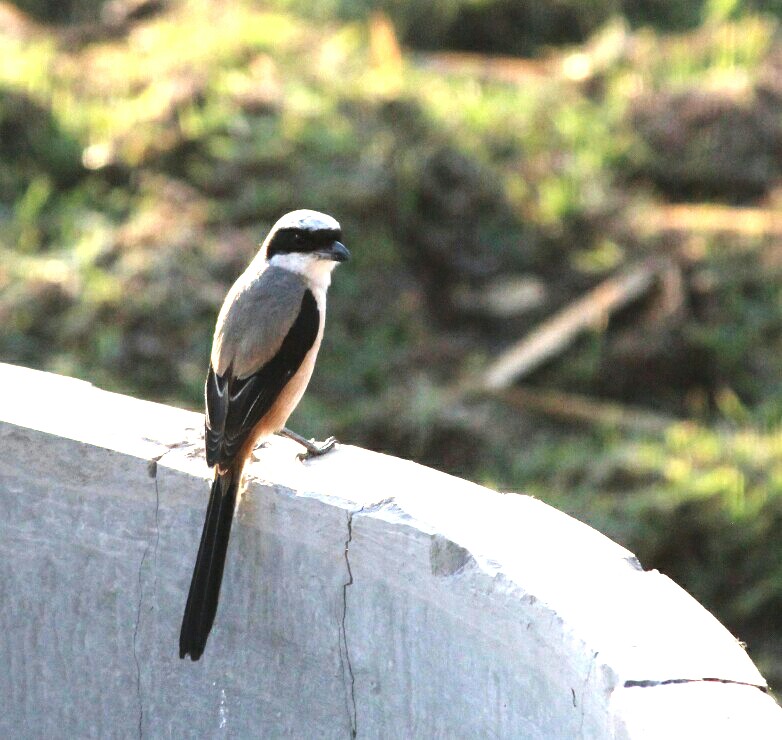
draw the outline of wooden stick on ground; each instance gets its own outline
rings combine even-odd
[[[673,417],[613,402],[590,398],[585,396],[557,391],[524,387],[515,387],[503,391],[500,397],[510,405],[526,411],[532,411],[569,422],[574,422],[642,432],[657,433],[664,431],[677,420]]]
[[[478,385],[488,391],[498,391],[508,388],[516,381],[529,374],[551,358],[566,350],[582,332],[605,321],[610,314],[643,296],[653,287],[662,266],[657,262],[647,262],[633,267],[615,277],[608,279],[544,322],[521,340],[502,353],[485,371]]]
[[[721,234],[750,237],[782,237],[782,215],[777,209],[727,206],[708,203],[694,204],[668,204],[648,207],[632,218],[631,222],[634,228],[644,234],[653,236],[668,232],[676,232],[706,234]]]
[[[613,313],[645,295],[660,281],[671,267],[668,262],[655,260],[636,265],[605,281],[531,331],[528,335],[504,352],[480,375],[443,390],[443,404],[458,404],[470,398],[493,396],[515,407],[572,422],[586,423],[645,432],[659,433],[677,420],[673,417],[598,399],[570,393],[519,386],[514,384],[550,359],[567,350],[580,333],[604,321]]]

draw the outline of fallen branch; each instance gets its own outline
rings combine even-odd
[[[705,203],[703,204],[669,204],[652,207],[647,207],[632,220],[635,230],[650,236],[668,232],[679,232],[709,235],[722,234],[733,236],[758,237],[777,237],[782,235],[782,214],[774,208],[738,207]]]
[[[479,78],[517,84],[523,84],[533,78],[545,79],[552,73],[553,64],[545,60],[522,59],[517,57],[491,56],[479,53],[461,52],[432,52],[417,54],[414,59],[419,67],[433,70],[440,73],[466,75]]]
[[[599,400],[575,394],[539,389],[516,387],[502,392],[500,397],[509,404],[522,410],[536,412],[570,422],[576,422],[627,430],[655,433],[663,432],[672,424],[676,422],[675,418],[616,403]]]
[[[605,281],[543,323],[524,338],[501,354],[486,370],[478,385],[488,391],[498,391],[509,387],[518,380],[529,374],[550,359],[566,350],[583,331],[605,322],[610,314],[626,306],[644,295],[654,286],[662,268],[660,262],[649,262],[634,267],[617,276]]]

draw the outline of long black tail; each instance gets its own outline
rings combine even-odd
[[[193,661],[198,660],[203,653],[216,613],[223,572],[241,472],[233,469],[223,473],[216,472],[212,487],[199,549],[184,613],[180,635],[180,659],[189,654]]]

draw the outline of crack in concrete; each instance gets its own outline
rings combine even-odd
[[[157,596],[158,572],[158,553],[160,538],[160,526],[159,522],[160,502],[160,496],[157,472],[157,462],[156,460],[154,481],[155,483],[155,493],[156,497],[155,516],[155,539],[153,563],[154,572],[153,591],[156,599]]]
[[[592,656],[588,671],[583,683],[580,700],[581,707],[581,711],[579,732],[579,736],[583,736],[583,728],[585,717],[585,703],[584,698],[586,695],[588,684],[598,656],[599,656],[599,651],[595,651]]]
[[[138,575],[138,584],[139,592],[136,621],[133,636],[133,654],[136,667],[136,681],[137,697],[139,706],[138,729],[138,735],[140,740],[143,736],[143,720],[144,712],[141,685],[141,675],[140,664],[137,651],[137,641],[141,618],[143,599],[143,592],[142,575],[144,564],[150,549],[150,544],[147,543],[139,566]]]
[[[345,670],[347,670],[349,685],[348,698],[348,712],[351,729],[351,738],[357,738],[357,711],[355,697],[355,677],[353,673],[348,646],[346,630],[347,606],[347,588],[353,584],[353,579],[349,556],[349,549],[352,538],[352,520],[355,513],[360,513],[361,509],[357,512],[348,511],[347,520],[347,538],[345,542],[344,554],[347,571],[347,579],[343,586],[343,604],[340,635],[341,641],[341,648],[340,653],[342,665],[343,682],[345,678]]]
[[[138,569],[138,599],[137,612],[132,641],[134,662],[136,667],[136,689],[139,708],[138,725],[138,735],[140,740],[143,738],[143,727],[144,711],[141,682],[141,671],[137,648],[138,635],[140,627],[144,597],[143,578],[143,569],[150,550],[151,544],[148,542],[144,550]],[[155,513],[154,517],[156,534],[154,548],[154,591],[157,587],[157,558],[160,536],[159,519],[160,497],[157,473],[158,462],[167,452],[149,459],[148,466],[148,474],[154,479],[155,487]]]
[[[347,693],[347,707],[351,730],[351,736],[353,740],[357,737],[357,708],[355,694],[355,678],[349,652],[346,629],[347,611],[347,590],[353,583],[353,576],[349,556],[349,552],[353,534],[352,528],[354,516],[361,514],[371,513],[393,503],[393,496],[356,510],[348,510],[347,515],[347,535],[344,548],[344,555],[347,572],[347,581],[343,584],[342,599],[342,611],[340,629],[340,659],[344,682],[347,671],[347,683],[349,687]]]
[[[759,689],[764,693],[768,693],[768,687],[752,683],[728,679],[723,679],[714,677],[692,678],[685,678],[658,680],[627,680],[623,683],[625,688],[631,688],[635,687],[646,688],[664,685],[691,683],[700,683],[709,682],[747,686]]]

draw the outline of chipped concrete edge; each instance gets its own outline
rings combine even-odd
[[[713,702],[705,701],[702,696],[685,725],[692,725],[694,732],[707,732],[713,737],[723,737],[718,730],[728,721],[732,722],[731,732],[749,730],[756,739],[782,737],[782,710],[769,693],[766,681],[755,669],[756,680],[751,682],[715,676],[655,679],[632,679],[624,677],[622,668],[612,665],[611,660],[601,660],[601,651],[593,649],[587,640],[578,640],[578,648],[591,655],[578,702],[582,712],[579,737],[593,736],[583,732],[584,708],[583,693],[592,692],[605,712],[605,730],[612,737],[623,740],[644,737],[685,737],[674,733],[683,720],[679,697],[666,696],[661,703],[656,697],[646,706],[637,701],[625,701],[624,696],[641,694],[652,698],[655,689],[694,685],[707,692],[707,700],[713,695]],[[395,522],[396,526],[412,529],[430,542],[429,557],[433,575],[446,577],[461,575],[471,564],[481,578],[497,581],[507,580],[502,565],[441,534],[429,523],[418,521],[408,513],[396,498],[388,497],[369,505],[348,510],[345,557],[349,579],[345,585],[342,633],[346,656],[349,652],[345,623],[348,607],[348,588],[356,582],[350,564],[350,550],[355,522],[363,518]],[[348,659],[347,666],[351,690],[350,695],[354,736],[361,717],[361,707],[357,704],[352,667]],[[536,604],[542,621],[558,619],[557,604],[541,601]],[[658,575],[656,571],[646,571],[634,554],[622,558],[629,571]],[[537,600],[508,578],[511,593],[517,598]],[[736,652],[745,657],[744,648],[735,640]],[[741,692],[734,695],[723,693],[734,686]],[[686,600],[693,600],[684,590],[679,589]],[[652,726],[658,734],[648,734]],[[576,693],[572,699],[576,707]]]
[[[428,562],[421,567],[431,568],[434,575],[448,577],[461,575],[470,563],[478,564],[479,578],[506,579],[520,595],[529,595],[525,587],[519,587],[514,577],[503,573],[502,557],[492,559],[490,550],[471,542],[469,537],[449,536],[449,525],[440,526],[440,516],[430,508],[422,518],[408,496],[390,496],[380,492],[358,501],[343,497],[340,490],[319,490],[305,481],[289,486],[276,481],[259,479],[250,468],[250,486],[275,495],[317,499],[326,505],[338,507],[345,512],[345,580],[342,587],[341,647],[347,711],[353,738],[357,735],[361,709],[356,700],[356,681],[351,660],[351,638],[347,627],[349,603],[355,581],[351,558],[355,522],[363,519],[381,522],[384,526],[411,529],[428,542]],[[628,703],[620,698],[630,692],[634,698],[639,690],[654,690],[697,683],[706,688],[730,685],[741,687],[742,701],[736,703],[735,712],[740,716],[746,712],[748,726],[758,714],[756,703],[761,702],[769,737],[782,735],[782,714],[768,695],[764,680],[743,681],[708,675],[697,678],[673,675],[668,678],[628,678],[626,671],[616,670],[608,688],[603,681],[594,684],[595,691],[609,692],[605,702],[609,712],[608,720],[616,737],[638,737],[643,729],[643,711],[636,700]],[[156,490],[156,523],[160,504],[158,477],[160,470],[168,470],[191,477],[194,488],[202,489],[206,474],[200,454],[198,432],[194,430],[192,413],[168,408],[164,434],[152,433],[140,436],[138,449],[129,440],[137,431],[127,429],[121,439],[104,438],[101,442],[78,433],[72,438],[101,448],[116,451],[145,461]],[[78,384],[79,406],[89,415],[91,402],[96,409],[101,408],[110,394],[86,384]],[[4,426],[32,429],[47,434],[64,435],[60,423],[47,430],[45,420],[38,419],[28,427],[24,427],[24,420],[17,411]],[[144,594],[141,572],[157,543],[150,542],[143,553],[139,568],[139,599],[135,633],[139,630]],[[582,650],[592,656],[584,680],[584,687],[593,684],[592,673],[601,652],[585,636]],[[156,411],[167,407],[125,398],[122,402],[143,405],[144,423],[154,428]],[[133,646],[136,663],[139,712],[138,726],[140,736],[144,725],[141,677],[133,634]],[[628,570],[644,574],[633,554],[621,554]],[[550,614],[558,614],[557,605],[541,598],[540,608]],[[30,381],[40,387],[46,385],[45,374],[31,372]],[[486,492],[491,499],[469,503],[496,505],[498,493]],[[273,449],[262,453],[268,460],[278,455],[279,445],[275,443]],[[650,703],[658,720],[661,710],[656,701]],[[19,381],[21,368],[12,368],[14,381]],[[334,456],[328,466],[339,468],[338,456]],[[481,496],[480,489],[476,487],[467,496]],[[193,506],[201,507],[201,498],[193,497]],[[344,469],[339,475],[350,477],[351,469]],[[611,668],[610,663],[602,663],[603,672]],[[747,701],[749,689],[757,697]],[[9,367],[0,365],[0,376]],[[0,403],[0,421],[5,407]],[[359,450],[364,455],[374,454]]]

